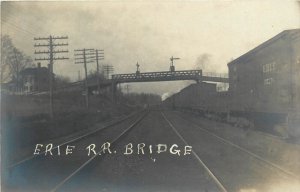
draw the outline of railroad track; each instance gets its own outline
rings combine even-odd
[[[71,139],[63,142],[59,144],[52,148],[54,149],[70,144],[83,139],[87,137],[92,135],[109,128],[113,126],[121,123],[127,120],[141,112],[142,111],[138,111],[123,118],[119,120],[111,122],[108,122],[108,124],[103,126],[99,128],[84,134]],[[11,169],[31,160],[45,154],[45,151],[43,151],[38,154],[39,155],[32,155],[27,157],[8,166],[10,167],[7,168]]]
[[[192,152],[193,155],[201,165],[207,172],[212,179],[216,184],[220,190],[220,191],[225,192],[227,192],[228,191],[221,182],[216,176],[203,161],[193,149]],[[185,145],[189,145],[189,144],[184,138],[177,130],[175,127],[169,120],[162,111],[161,113],[162,115],[166,121],[178,137],[183,141]]]
[[[62,143],[58,146],[66,145],[85,138],[90,135],[98,133],[103,130],[118,124],[134,116],[135,118],[128,122],[126,127],[117,133],[109,131],[114,135],[110,139],[111,148],[114,149],[121,139],[129,132],[135,127],[148,115],[149,111],[142,111],[144,112],[135,117],[136,113],[133,114],[122,119],[112,123],[106,126],[78,137]],[[103,154],[99,151],[94,155],[83,161],[81,160],[77,165],[72,167],[64,176],[53,183],[47,187],[47,189],[51,188],[51,192],[60,191],[69,182],[71,182],[74,180],[74,176],[80,175],[83,171],[88,170],[88,165],[92,165],[97,156],[102,158]],[[191,124],[194,124],[194,127],[198,127],[201,131],[203,131],[215,138],[219,141],[226,144],[231,146],[241,151],[246,154],[251,155],[251,157],[254,157],[265,164],[274,168],[294,178],[297,178],[297,176],[290,172],[285,170],[279,166],[271,162],[269,162],[261,157],[221,137],[201,127],[196,123],[189,120],[185,119],[177,114],[178,117]],[[199,163],[202,166],[209,176],[219,189],[220,191],[225,192],[230,191],[229,189],[230,187],[223,184],[227,182],[220,180],[223,178],[214,173],[208,165],[200,157],[193,149],[192,154]],[[189,145],[189,141],[185,139],[175,127],[172,123],[163,112],[159,112],[170,126],[174,132],[180,139],[185,145]],[[35,157],[30,157],[32,158],[28,158],[22,162],[18,162],[21,164]],[[17,166],[18,164],[14,165]]]
[[[101,154],[102,151],[100,151],[83,163],[76,169],[70,174],[66,177],[54,187],[54,188],[49,191],[54,192],[55,192],[58,190],[73,177],[77,174],[88,165]],[[117,141],[118,141],[126,134],[136,126],[146,117],[149,112],[150,111],[145,111],[140,117],[131,124],[123,131],[114,138],[110,143],[111,148],[115,148],[113,147],[115,146]],[[103,154],[102,155],[103,157]]]
[[[178,117],[187,122],[193,125],[199,129],[200,130],[206,133],[215,138],[217,138],[218,141],[224,144],[231,146],[248,155],[254,158],[268,166],[279,171],[284,174],[296,180],[300,180],[300,177],[278,165],[277,164],[270,161],[261,156],[256,154],[245,148],[240,146],[240,145],[234,143],[225,138],[218,135],[200,126],[195,122],[191,119],[188,120],[177,114]]]

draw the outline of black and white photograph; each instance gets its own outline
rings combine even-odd
[[[0,112],[1,140],[1,191],[9,192],[300,192],[300,1],[292,0],[126,0],[86,0],[44,1],[32,0],[28,1],[1,1],[1,23]]]

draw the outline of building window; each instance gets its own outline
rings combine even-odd
[[[266,78],[268,79],[264,79],[264,85],[269,85],[273,84],[274,80],[273,78]]]
[[[275,62],[271,62],[273,63],[268,63],[263,65],[263,72],[265,73],[269,73],[275,71],[276,67]]]

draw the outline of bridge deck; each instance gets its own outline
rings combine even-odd
[[[112,80],[118,83],[135,82],[140,82],[159,81],[163,81],[182,80],[192,80],[199,81],[200,77],[201,77],[202,71],[200,70],[186,70],[182,71],[178,71],[170,72],[172,71],[152,72],[140,73],[122,74],[118,74],[112,75]]]
[[[208,73],[202,74],[202,70],[185,70],[183,71],[178,71],[170,72],[172,71],[154,72],[138,73],[122,74],[118,74],[112,75],[112,80],[117,83],[139,82],[161,81],[165,81],[184,80],[194,80],[198,82],[199,81],[206,81],[219,82],[228,83],[228,79],[227,75],[216,73]]]

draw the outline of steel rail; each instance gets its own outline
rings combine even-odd
[[[79,136],[63,142],[52,148],[54,149],[74,142],[83,139],[88,136],[93,135],[91,134],[96,134],[97,132],[102,131],[108,128],[123,122],[126,120],[127,120],[132,117],[141,112],[142,111],[138,111],[125,117],[119,120],[111,122],[108,122],[109,124],[102,127],[98,128],[94,130]],[[37,155],[32,155],[17,162],[10,165],[8,168],[11,169],[19,165],[35,158],[44,154],[45,154],[46,150],[41,152]]]
[[[212,132],[202,127],[201,127],[196,123],[193,120],[189,119],[189,121],[183,118],[182,116],[178,115],[177,116],[179,117],[185,121],[186,121],[192,124],[204,132],[218,139],[223,143],[230,145],[251,156],[254,157],[259,160],[270,166],[279,170],[289,176],[293,178],[298,180],[300,179],[299,176],[298,176],[291,172],[287,170],[286,170],[279,165],[276,164],[246,149],[224,138],[219,136]]]
[[[223,192],[227,192],[227,190],[217,177],[215,175],[201,159],[194,151],[193,149],[192,152],[192,153],[194,156],[198,161],[204,168],[214,181],[217,185],[219,189]],[[185,144],[185,145],[189,145],[185,139],[183,137],[177,130],[174,126],[167,118],[164,114],[165,113],[161,112],[162,115],[167,122],[176,134]]]
[[[60,188],[75,175],[91,162],[93,160],[98,156],[100,155],[102,151],[100,151],[97,153],[85,162],[78,168],[74,171],[68,176],[55,186],[51,191],[51,192],[55,192]],[[126,129],[120,134],[111,142],[110,143],[112,147],[122,136],[128,132],[133,128],[146,117],[149,111],[148,111],[144,114],[134,122]]]

